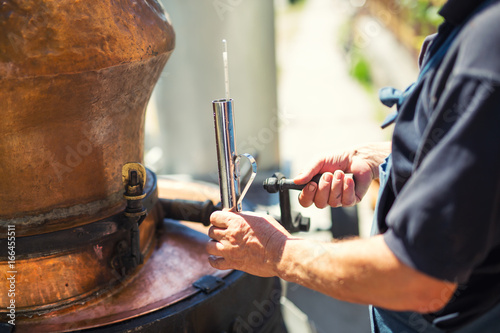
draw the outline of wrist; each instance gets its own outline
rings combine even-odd
[[[298,242],[303,241],[303,239],[290,237],[285,239],[279,252],[280,254],[275,266],[275,275],[279,277],[284,280],[292,282],[296,282],[295,276],[298,272],[297,273],[298,265],[298,261],[297,254],[294,249],[295,249]]]
[[[380,142],[378,143],[373,143],[360,146],[354,148],[351,153],[351,158],[359,158],[365,161],[369,167],[371,171],[372,179],[379,179],[379,166],[383,163],[385,159],[391,152],[391,142]]]

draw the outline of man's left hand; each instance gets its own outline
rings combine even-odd
[[[210,219],[212,224],[207,234],[213,239],[207,245],[207,251],[210,255],[209,262],[214,268],[221,269],[235,269],[244,271],[251,274],[264,277],[277,276],[276,267],[280,260],[282,251],[286,241],[291,235],[275,220],[269,216],[263,216],[252,213],[237,213],[226,211],[217,211],[212,214]]]

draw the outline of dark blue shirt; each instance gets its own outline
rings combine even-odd
[[[442,311],[425,316],[440,328],[453,330],[473,320],[500,302],[500,1],[494,1],[489,6],[479,12],[465,24],[453,42],[440,65],[426,73],[410,95],[401,106],[394,130],[392,153],[393,167],[388,186],[381,195],[378,222],[387,245],[403,263],[435,278],[456,282],[460,285],[452,299]],[[461,24],[482,1],[462,0],[449,0],[441,12],[446,21],[440,28],[439,34],[444,34]]]

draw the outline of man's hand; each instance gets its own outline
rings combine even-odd
[[[350,150],[343,153],[330,155],[322,158],[315,162],[298,176],[293,179],[296,184],[307,184],[317,174],[323,174],[318,184],[311,182],[304,188],[299,196],[299,201],[302,206],[309,207],[314,203],[318,208],[324,208],[328,205],[332,207],[348,206],[352,206],[360,202],[366,193],[373,179],[378,178],[378,167],[390,153],[390,142],[367,145]],[[353,177],[345,174],[351,173]]]
[[[209,263],[215,268],[220,269],[235,269],[242,270],[251,274],[264,277],[276,276],[276,265],[280,260],[284,244],[291,236],[279,223],[269,216],[262,216],[250,213],[235,213],[227,211],[219,211],[213,213],[210,218],[212,225],[207,233],[213,240],[208,243],[207,248],[207,252],[212,255],[209,259]]]

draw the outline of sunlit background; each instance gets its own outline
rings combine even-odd
[[[388,140],[392,129],[381,130],[379,124],[390,111],[379,103],[377,95],[381,87],[390,85],[403,90],[416,78],[418,71],[417,61],[420,47],[425,36],[434,33],[441,22],[438,12],[445,0],[274,0],[163,0],[163,5],[170,16],[176,33],[176,48],[161,77],[148,108],[146,123],[146,165],[159,174],[173,174],[217,183],[217,163],[211,101],[225,96],[222,56],[222,39],[228,40],[230,93],[235,102],[236,140],[239,153],[250,153],[257,157],[259,169],[255,188],[260,188],[262,180],[279,170],[291,178],[318,156],[366,142]],[[287,285],[286,294],[290,302],[283,306],[290,332],[331,332],[334,326],[338,332],[369,332],[367,308],[343,303],[295,285]],[[355,222],[362,237],[368,237],[376,191],[355,208],[348,210],[336,210],[293,207],[312,219],[312,232],[302,235],[328,241],[343,234],[339,225]]]

